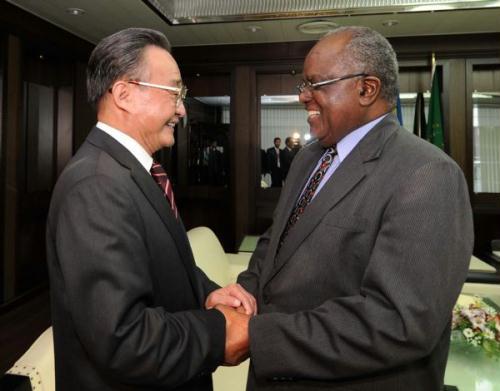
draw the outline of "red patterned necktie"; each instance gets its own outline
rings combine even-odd
[[[304,191],[302,193],[291,213],[285,228],[281,236],[278,248],[278,252],[286,237],[291,229],[299,219],[301,215],[312,200],[317,188],[331,165],[337,152],[335,147],[329,147],[323,155],[319,166],[309,180]]]
[[[152,176],[155,181],[159,186],[163,192],[165,196],[169,202],[172,210],[177,220],[178,217],[178,211],[175,202],[172,186],[170,181],[165,171],[161,165],[154,161],[150,170]]]

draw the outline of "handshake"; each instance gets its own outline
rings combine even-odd
[[[224,315],[226,323],[226,331],[225,354],[224,364],[230,366],[238,365],[249,356],[249,340],[248,327],[250,318],[257,314],[257,304],[253,295],[248,292],[239,284],[231,284],[227,286],[213,291],[207,296],[205,303],[206,310],[214,308],[220,311]]]

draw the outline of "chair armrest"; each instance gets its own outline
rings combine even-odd
[[[239,274],[243,271],[247,269],[252,253],[226,253],[228,261],[229,269],[229,278],[230,282],[235,282]]]
[[[32,386],[38,386],[34,389],[38,389],[39,385],[43,385],[43,390],[51,391],[55,390],[55,378],[54,355],[52,327],[44,331],[24,354],[7,372],[8,374],[26,376],[30,379]]]

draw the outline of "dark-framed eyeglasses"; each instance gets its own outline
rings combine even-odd
[[[155,88],[172,92],[176,95],[176,106],[179,107],[186,97],[188,91],[187,87],[183,84],[179,87],[175,87],[162,85],[134,80],[128,80],[128,83],[139,85],[147,87]]]
[[[369,75],[365,73],[358,73],[354,74],[351,74],[339,77],[333,79],[325,80],[313,83],[304,79],[297,87],[299,94],[305,91],[310,91],[315,90],[323,86],[336,83],[343,80],[350,79],[356,77],[364,77]]]

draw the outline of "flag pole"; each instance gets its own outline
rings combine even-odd
[[[431,85],[432,87],[432,82],[434,75],[436,67],[436,59],[435,52],[432,52],[431,59]]]

